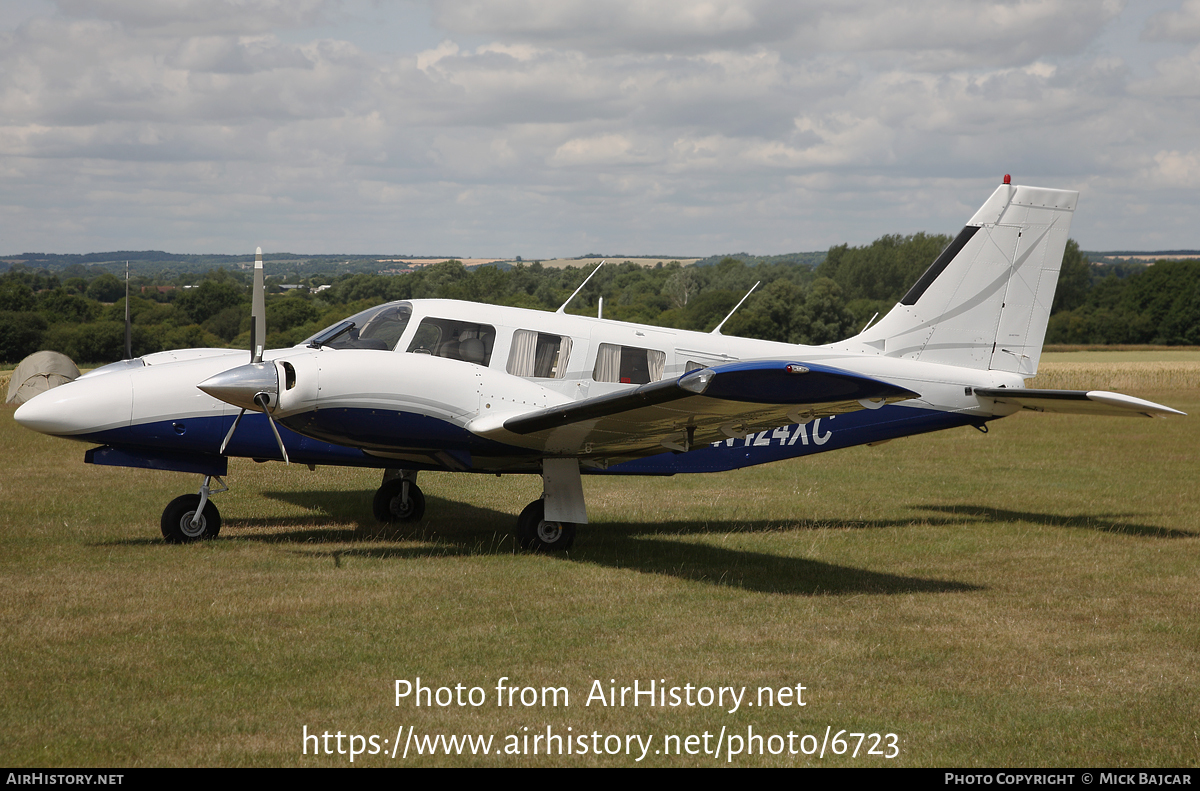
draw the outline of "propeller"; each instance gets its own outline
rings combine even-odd
[[[262,251],[258,246],[255,256],[252,302],[251,351],[251,364],[218,375],[201,384],[200,388],[211,395],[231,403],[243,403],[248,388],[254,392],[251,400],[266,416],[285,462],[290,464],[286,449],[269,409],[272,392],[278,394],[278,376],[273,364],[262,362],[266,338],[265,291]],[[224,453],[248,407],[243,405],[220,446],[219,453]]]

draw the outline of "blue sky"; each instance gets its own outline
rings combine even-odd
[[[588,253],[702,255],[743,250],[763,254],[865,243],[885,233],[955,232],[1008,172],[1017,182],[1082,191],[1071,234],[1087,249],[1200,249],[1200,0],[1128,3],[1117,0],[934,0],[912,3],[877,0],[544,1],[326,0],[5,0],[0,15],[0,253],[158,249],[194,253],[264,250],[555,257]]]

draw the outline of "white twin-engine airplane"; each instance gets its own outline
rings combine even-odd
[[[1184,414],[1168,407],[1114,392],[1026,390],[1025,379],[1035,375],[1078,192],[1009,185],[1007,178],[886,317],[845,341],[813,347],[669,329],[566,314],[445,300],[396,301],[358,313],[292,348],[266,352],[261,253],[256,261],[251,364],[237,364],[244,350],[198,349],[164,352],[108,365],[34,398],[15,412],[18,423],[44,433],[100,444],[85,454],[88,463],[193,472],[204,475],[200,492],[176,498],[162,514],[162,534],[172,543],[216,537],[221,519],[209,496],[234,456],[385,469],[373,510],[380,521],[420,520],[426,503],[416,480],[419,470],[541,474],[545,493],[519,516],[517,534],[522,547],[535,550],[566,550],[587,518],[581,474],[656,475],[719,471],[960,426],[986,430],[988,421],[1022,410],[1139,416]]]

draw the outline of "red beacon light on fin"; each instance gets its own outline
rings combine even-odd
[[[1009,174],[1005,174],[1003,178],[1003,184],[1008,185],[1012,184],[1011,183],[1011,177]]]

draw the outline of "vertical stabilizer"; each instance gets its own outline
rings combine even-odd
[[[953,241],[885,318],[854,338],[886,355],[972,368],[1008,371],[1028,377],[1035,375],[1078,192],[1003,184],[994,192]]]

